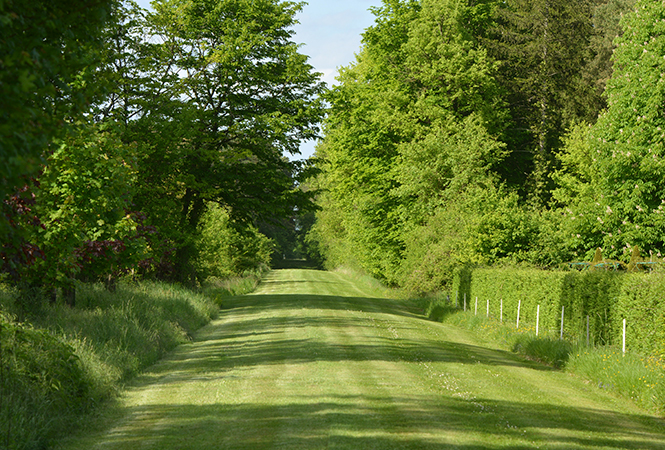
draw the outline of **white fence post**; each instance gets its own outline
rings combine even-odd
[[[487,302],[486,315],[486,317],[489,317],[489,310],[490,300],[488,298]]]
[[[562,306],[561,324],[560,339],[561,340],[563,339],[564,321],[564,312],[565,306]]]
[[[476,297],[475,302],[475,310],[474,315],[476,315],[477,317],[478,301],[478,297]]]
[[[539,317],[540,305],[537,305],[537,315],[536,332],[536,336],[538,336],[539,332]]]
[[[501,298],[500,305],[500,321],[502,324],[503,320],[503,301]]]
[[[521,298],[518,302],[517,317],[516,325],[516,329],[519,329],[520,314],[521,302]]]
[[[623,354],[625,357],[626,349],[626,319],[623,319],[623,341],[622,348]]]

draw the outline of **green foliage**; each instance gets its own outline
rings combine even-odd
[[[241,275],[246,272],[269,266],[274,245],[272,241],[255,228],[233,222],[228,212],[217,204],[211,204],[201,220],[201,232],[197,243],[198,251],[197,271],[203,279],[210,277],[223,278]]]
[[[317,183],[327,192],[318,198],[322,209],[309,239],[318,240],[318,247],[329,264],[357,264],[365,270],[392,283],[407,283],[418,292],[428,291],[441,284],[442,278],[434,275],[439,261],[447,261],[454,248],[460,248],[464,238],[448,245],[445,241],[458,226],[454,223],[446,224],[440,235],[437,230],[469,201],[465,192],[471,186],[493,186],[494,178],[489,172],[504,155],[503,147],[491,134],[499,129],[503,110],[492,74],[495,68],[465,27],[478,23],[487,11],[470,7],[458,1],[434,0],[425,2],[385,2],[383,8],[375,8],[376,24],[364,34],[364,47],[354,66],[341,70],[340,83],[327,97],[332,107],[325,126],[326,139],[317,151],[324,173]],[[424,242],[440,242],[442,246],[429,253],[423,266],[422,257],[427,253]]]
[[[145,241],[138,236],[136,218],[131,213],[131,204],[135,182],[136,172],[134,149],[122,143],[113,128],[82,125],[77,134],[63,141],[49,157],[37,191],[39,216],[44,227],[37,238],[46,254],[45,267],[34,267],[40,276],[63,283],[62,278],[72,277],[82,269],[86,276],[94,280],[110,275],[116,275],[136,265],[144,256]],[[121,243],[123,248],[104,258],[86,254],[84,247],[86,243],[103,241]]]
[[[665,317],[665,304],[660,296],[665,286],[665,275],[661,272],[629,274],[605,270],[572,272],[504,267],[489,269],[459,269],[453,285],[452,295],[461,298],[466,292],[469,306],[478,298],[479,311],[486,312],[486,301],[490,300],[490,316],[496,318],[500,317],[500,305],[502,300],[504,321],[515,323],[518,305],[520,301],[520,328],[524,326],[535,327],[537,308],[540,304],[540,329],[544,333],[559,332],[561,324],[561,312],[564,307],[564,334],[574,341],[586,343],[588,317],[590,344],[621,346],[623,336],[623,319],[627,320],[626,346],[629,352],[661,358],[665,357],[664,338],[662,324]]]
[[[53,438],[67,424],[67,420],[74,413],[80,413],[90,406],[90,396],[92,392],[92,385],[72,347],[43,330],[38,330],[28,325],[17,323],[5,314],[0,314],[0,445],[7,449],[44,448],[53,443]]]
[[[91,78],[102,43],[100,30],[109,18],[114,1],[85,0],[75,3],[65,0],[37,0],[26,2],[11,0],[3,0],[0,4],[0,130],[0,199],[4,200],[6,196],[25,184],[25,177],[37,174],[52,138],[62,135],[72,117],[76,117],[87,107],[91,93]]]
[[[500,85],[505,91],[505,98],[510,107],[509,131],[504,138],[514,152],[502,172],[508,181],[522,188],[533,204],[540,205],[548,199],[551,185],[548,175],[551,170],[551,159],[569,122],[582,119],[594,120],[599,110],[595,109],[600,92],[592,89],[583,77],[585,62],[591,58],[588,51],[593,29],[590,1],[540,0],[511,0],[497,3],[494,25],[483,41],[493,59],[501,63],[497,77]]]
[[[521,301],[520,312],[520,326],[530,326],[535,328],[538,305],[540,305],[540,328],[544,333],[548,330],[557,330],[560,324],[562,280],[566,274],[565,272],[554,272],[525,268],[515,268],[506,267],[494,269],[477,269],[472,272],[469,295],[472,302],[478,297],[479,313],[486,314],[486,303],[489,299],[491,317],[499,318],[501,310],[501,301],[503,301],[503,313],[504,321],[516,323],[518,306]]]
[[[577,127],[571,131],[564,150],[559,157],[563,168],[554,176],[559,186],[554,195],[566,217],[562,222],[562,243],[575,254],[584,257],[584,253],[601,246],[606,257],[618,259],[636,245],[659,256],[664,249],[662,212],[665,193],[662,189],[663,128],[665,124],[659,110],[663,99],[662,20],[665,16],[663,5],[651,2],[638,2],[634,13],[625,15],[622,24],[625,32],[616,41],[617,47],[614,57],[614,72],[607,85],[608,108],[591,128]]]
[[[172,256],[172,278],[193,283],[197,228],[208,203],[216,202],[226,206],[233,219],[251,223],[259,219],[272,219],[287,216],[297,207],[303,211],[311,208],[310,195],[297,187],[304,173],[302,165],[284,158],[283,153],[297,153],[300,140],[314,138],[324,110],[320,95],[325,87],[292,40],[295,15],[301,8],[300,4],[270,0],[254,1],[166,0],[153,3],[154,8],[139,25],[153,39],[136,42],[131,33],[122,43],[130,48],[121,54],[131,56],[133,47],[138,46],[137,74],[148,73],[151,77],[134,79],[136,96],[127,98],[116,94],[121,101],[115,110],[106,112],[111,116],[126,116],[125,111],[140,110],[138,120],[128,122],[127,138],[138,140],[144,152],[139,162],[137,204],[175,249]],[[119,82],[116,88],[120,92],[124,82]]]
[[[445,288],[452,276],[454,271],[462,265],[479,261],[466,259],[462,256],[466,253],[468,241],[467,228],[470,214],[462,207],[455,208],[452,204],[440,209],[422,226],[415,227],[405,236],[406,248],[404,259],[400,268],[401,273],[400,285],[406,290],[415,294],[432,293]]]
[[[586,333],[587,316],[589,316],[589,338],[591,344],[606,345],[620,343],[621,331],[613,330],[615,320],[617,301],[622,289],[623,275],[612,272],[600,271],[586,271],[582,273],[572,272],[564,278],[562,286],[562,304],[568,311],[565,319],[567,324],[566,328],[581,339]]]
[[[614,312],[611,325],[611,332],[615,339],[622,334],[623,318],[627,320],[627,332],[626,345],[630,350],[643,355],[652,355],[665,360],[665,329],[663,325],[665,318],[665,302],[662,298],[662,293],[665,288],[665,274],[661,270],[648,274],[630,274],[625,276],[621,284],[621,290],[615,301]]]
[[[168,0],[155,2],[153,12],[143,11],[133,3],[116,1],[84,2],[74,8],[59,1],[22,4],[11,0],[0,2],[1,87],[0,153],[4,162],[0,190],[3,208],[1,230],[2,271],[28,291],[44,285],[72,289],[72,279],[106,280],[111,288],[115,277],[129,271],[195,283],[199,223],[209,201],[223,204],[236,223],[276,222],[283,217],[312,210],[311,195],[299,187],[312,168],[306,164],[288,161],[284,153],[297,153],[300,140],[315,138],[324,109],[321,97],[325,87],[291,38],[301,4],[271,0],[260,1],[208,0],[186,1]],[[264,250],[248,244],[245,252]]]

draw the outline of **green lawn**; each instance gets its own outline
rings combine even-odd
[[[255,294],[228,299],[218,319],[202,330],[194,343],[183,345],[129,386],[116,407],[107,412],[93,428],[63,444],[65,449],[319,449],[400,449],[404,448],[513,449],[665,449],[664,422],[572,376],[524,360],[457,328],[427,320],[405,301],[382,298],[379,292],[343,274],[309,270],[281,270],[272,272]]]

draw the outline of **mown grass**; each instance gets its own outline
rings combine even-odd
[[[517,356],[460,327],[426,321],[408,301],[384,296],[371,279],[338,273],[287,270],[272,272],[255,294],[228,299],[219,319],[197,333],[194,342],[182,346],[140,376],[124,393],[116,411],[63,444],[63,449],[210,449],[438,449],[442,448],[485,449],[565,448],[570,449],[664,448],[665,436],[661,423],[627,402],[617,402],[605,392],[590,388],[578,379]]]
[[[114,397],[123,384],[180,344],[189,342],[193,333],[214,318],[228,296],[251,292],[258,284],[262,273],[253,273],[231,280],[212,280],[198,291],[160,282],[121,282],[113,294],[98,284],[83,284],[77,287],[76,308],[61,304],[51,305],[43,303],[31,309],[30,323],[17,321],[16,294],[5,287],[0,292],[0,448],[21,450],[46,448],[91,413],[100,404]]]
[[[492,317],[488,318],[473,311],[462,312],[449,303],[441,296],[416,301],[431,319],[455,325],[474,332],[479,336],[525,357],[574,374],[603,389],[614,393],[656,414],[665,414],[665,361],[654,356],[648,357],[627,352],[624,356],[621,350],[611,347],[588,347],[577,339],[569,337],[562,339],[546,332],[536,336],[534,325],[521,323],[518,330],[514,324],[503,323]]]

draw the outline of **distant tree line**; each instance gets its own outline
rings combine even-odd
[[[76,280],[105,281],[112,290],[116,278],[129,273],[192,284],[204,276],[238,273],[269,261],[275,243],[258,230],[283,225],[294,227],[296,210],[303,214],[313,210],[312,195],[299,187],[312,168],[305,163],[289,161],[284,155],[297,153],[300,141],[316,137],[324,111],[322,82],[292,39],[295,16],[303,5],[275,0],[155,0],[152,11],[143,10],[131,1],[109,0],[0,0],[0,230],[0,279],[25,293],[60,294],[71,303]]]
[[[325,138],[317,148],[318,166],[322,171],[311,188],[319,189],[317,220],[308,238],[312,247],[328,265],[353,264],[390,283],[421,292],[434,291],[450,283],[454,268],[469,264],[525,263],[545,267],[578,260],[590,260],[599,246],[607,258],[628,259],[633,245],[657,258],[665,251],[665,147],[665,6],[660,2],[641,0],[386,0],[374,10],[375,24],[363,33],[363,44],[355,62],[339,71],[338,84],[325,95],[331,107],[324,125]]]

